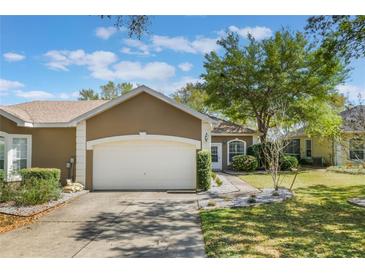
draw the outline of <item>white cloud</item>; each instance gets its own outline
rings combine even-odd
[[[8,53],[4,53],[3,56],[4,57],[6,61],[11,62],[16,62],[24,60],[27,57],[24,55],[13,52],[6,52]]]
[[[108,40],[111,36],[117,32],[117,28],[115,27],[98,27],[95,31],[95,35],[100,38],[104,40]]]
[[[194,65],[188,62],[185,62],[178,65],[178,66],[182,71],[186,72],[191,70],[193,66]]]
[[[139,40],[133,39],[124,39],[123,42],[130,48],[124,47],[126,48],[122,48],[122,52],[126,54],[132,54],[145,55],[149,55],[150,53],[150,46]],[[131,48],[135,48],[139,50],[137,51],[131,51],[130,47]]]
[[[148,55],[152,52],[160,52],[165,49],[168,49],[177,52],[197,54],[203,54],[208,53],[211,51],[218,50],[219,47],[216,43],[217,39],[215,38],[198,37],[193,40],[190,40],[182,36],[176,36],[174,37],[157,35],[153,35],[149,44],[147,44],[139,40],[133,39],[125,39],[124,44],[129,47],[122,48],[122,52],[126,54],[131,54]],[[131,48],[137,49],[137,51],[133,51]]]
[[[96,51],[89,54],[83,50],[79,49],[74,51],[62,51],[56,50],[48,51],[44,56],[50,60],[46,64],[50,69],[68,71],[70,65],[86,66],[91,73],[94,78],[101,79],[107,79],[111,78],[108,67],[112,64],[116,62],[118,59],[114,53],[106,51]]]
[[[337,91],[347,97],[348,97],[348,99],[354,103],[358,103],[359,98],[359,94],[361,98],[360,99],[363,100],[365,99],[365,87],[361,87],[353,85],[348,84],[345,84],[337,86]]]
[[[164,48],[172,50],[178,52],[195,53],[208,53],[218,49],[218,45],[216,43],[217,39],[215,38],[198,37],[190,42],[187,38],[180,36],[174,37],[154,35],[152,38],[152,44],[155,49],[160,50]]]
[[[0,79],[0,91],[4,91],[18,89],[23,87],[25,85],[17,81],[12,81],[4,79]]]
[[[131,80],[135,79],[144,80],[165,80],[175,75],[175,68],[172,66],[164,62],[152,62],[144,64],[137,62],[124,61],[117,63],[118,58],[114,53],[107,51],[96,51],[91,53],[87,53],[81,49],[73,51],[62,51],[56,50],[48,51],[44,56],[49,59],[46,64],[50,69],[68,71],[71,65],[84,66],[90,71],[92,77],[97,79],[108,80],[118,79],[125,80]]]
[[[34,99],[42,100],[40,99],[48,99],[56,97],[54,95],[54,94],[44,91],[37,91],[39,90],[31,91],[21,91],[19,90],[15,92],[15,94],[16,96],[22,98],[35,100]]]
[[[144,65],[138,62],[123,61],[113,66],[113,70],[111,72],[116,79],[129,80],[139,79],[140,80],[160,80],[162,81],[170,78],[175,75],[175,68],[172,66],[164,62],[151,62]]]
[[[229,27],[228,30],[232,32],[236,32],[239,35],[244,38],[247,38],[249,33],[250,34],[257,40],[260,40],[268,38],[272,36],[272,30],[269,28],[261,26],[251,27],[246,27],[240,28],[233,25]]]

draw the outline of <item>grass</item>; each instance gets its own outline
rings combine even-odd
[[[201,216],[207,255],[211,257],[365,257],[365,208],[357,207],[347,203],[347,198],[365,196],[365,176],[333,173],[321,171],[307,171],[299,174],[298,179],[294,187],[295,197],[284,203],[262,205],[255,207],[235,209],[225,209],[202,211]],[[257,188],[272,187],[271,178],[267,175],[256,175],[252,174],[240,177]],[[292,175],[287,175],[282,186],[288,186],[291,182]]]

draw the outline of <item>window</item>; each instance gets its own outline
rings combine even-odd
[[[245,154],[246,144],[244,141],[238,140],[232,140],[234,141],[230,141],[227,143],[228,147],[228,164],[230,164],[231,163],[234,156],[239,155],[243,155]]]
[[[349,144],[350,150],[350,159],[353,160],[365,160],[365,142],[363,139],[359,138],[355,138],[351,139]]]
[[[312,140],[307,140],[305,141],[306,147],[306,157],[311,158],[312,156]]]
[[[300,139],[291,139],[288,144],[285,148],[285,153],[289,154],[296,155],[300,156]]]
[[[5,169],[5,138],[2,136],[0,136],[0,169],[3,170]]]
[[[27,138],[13,138],[12,145],[13,152],[12,157],[12,172],[16,172],[15,173],[21,169],[26,168],[27,166]]]
[[[211,146],[211,158],[212,162],[218,162],[218,147],[216,146]]]

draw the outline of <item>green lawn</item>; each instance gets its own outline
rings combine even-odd
[[[306,171],[298,175],[298,179],[294,187],[295,197],[287,202],[274,204],[262,205],[250,208],[230,209],[224,209],[201,212],[202,223],[207,255],[211,257],[365,257],[365,209],[348,204],[346,200],[351,197],[365,196],[365,175],[352,175],[333,173],[321,171]],[[259,188],[266,187],[272,187],[271,178],[267,175],[245,175],[240,178]],[[286,175],[283,186],[290,184],[292,175]]]

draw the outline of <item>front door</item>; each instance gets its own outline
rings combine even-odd
[[[211,150],[212,168],[214,170],[222,170],[222,144],[220,143],[212,143],[211,146]]]

